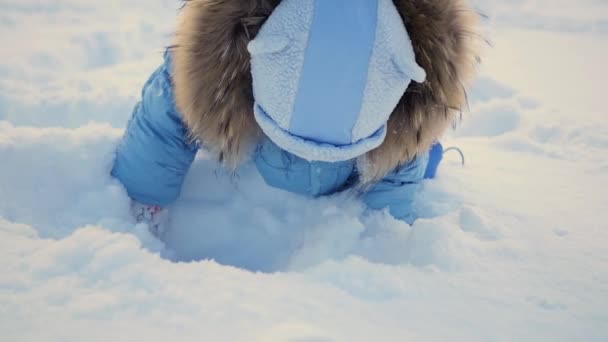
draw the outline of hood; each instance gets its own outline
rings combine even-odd
[[[388,119],[411,81],[424,82],[425,71],[417,65],[411,43],[400,16],[391,0],[283,0],[264,24],[255,39],[249,43],[252,69],[255,119],[267,137],[284,150],[310,161],[337,162],[356,158],[379,146],[385,139]]]
[[[173,49],[173,70],[176,104],[194,139],[199,139],[227,165],[235,168],[264,135],[288,151],[310,160],[335,161],[358,157],[358,166],[365,182],[378,180],[399,165],[410,161],[430,147],[459,115],[466,104],[466,87],[475,69],[479,39],[477,13],[463,0],[340,0],[328,2],[311,0],[190,0],[184,6]],[[341,4],[343,12],[350,14],[327,25],[332,9],[323,3]],[[330,49],[322,44],[340,41]],[[327,63],[307,63],[316,59]],[[326,75],[327,87],[321,81]],[[348,86],[339,86],[346,79]]]

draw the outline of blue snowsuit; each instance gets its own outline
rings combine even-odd
[[[402,19],[391,0],[337,0],[331,1],[283,0],[264,24],[255,39],[249,43],[255,120],[265,135],[252,156],[259,172],[270,186],[311,197],[329,195],[349,188],[358,183],[359,173],[356,167],[356,158],[381,145],[387,134],[387,121],[412,80],[423,83],[426,73],[416,62],[413,49]],[[166,52],[164,63],[150,78],[144,87],[141,102],[136,106],[122,142],[118,148],[112,174],[122,182],[133,199],[141,203],[167,206],[178,197],[185,176],[200,145],[187,140],[188,130],[176,106],[173,76],[172,53]],[[420,182],[425,176],[432,177],[440,155],[435,147],[430,163],[428,154],[418,154],[414,160],[397,168],[360,195],[370,209],[388,209],[393,216],[410,223],[414,220],[413,201]]]
[[[187,129],[176,109],[171,78],[170,53],[166,52],[165,63],[156,70],[143,87],[142,100],[135,107],[122,141],[117,149],[112,175],[121,181],[132,199],[141,203],[167,206],[174,202],[179,195],[184,178],[200,146],[196,143],[189,143],[187,137]],[[268,139],[264,139],[256,149],[253,159],[260,173],[269,185],[292,192],[313,197],[332,194],[345,189],[356,181],[357,173],[354,160],[338,162],[323,162],[307,161],[281,149]],[[428,156],[422,155],[388,175],[370,189],[361,197],[370,209],[382,209],[387,208],[394,217],[410,223],[415,219],[412,206],[415,194],[425,174]]]

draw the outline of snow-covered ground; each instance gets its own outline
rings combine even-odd
[[[254,168],[245,166],[236,178],[227,175],[203,155],[196,160],[180,200],[172,209],[172,228],[159,242],[129,216],[126,192],[108,175],[114,149],[146,78],[160,62],[164,46],[169,45],[180,2],[170,0],[0,0],[0,279],[0,341],[447,341],[607,341],[608,337],[608,135],[605,84],[608,79],[608,2],[601,0],[479,0],[475,3],[491,18],[485,24],[492,47],[485,52],[481,76],[471,94],[471,112],[464,115],[462,124],[445,139],[447,145],[458,145],[466,152],[467,167],[461,168],[455,155],[447,155],[437,180],[423,184],[416,207],[421,218],[412,227],[390,218],[386,213],[366,214],[360,203],[345,194],[313,201],[266,187]]]

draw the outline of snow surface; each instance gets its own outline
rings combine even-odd
[[[604,92],[608,71],[608,2],[600,0],[477,0],[490,19],[486,24],[492,47],[486,50],[482,75],[471,94],[471,113],[464,114],[462,125],[445,140],[464,149],[468,164],[461,169],[456,155],[447,155],[437,180],[423,184],[416,207],[421,218],[411,227],[383,213],[365,213],[361,204],[343,194],[313,201],[267,187],[251,166],[244,167],[236,178],[226,174],[202,154],[196,161],[179,202],[171,208],[172,226],[160,242],[130,218],[126,193],[109,175],[113,152],[144,82],[161,60],[164,45],[170,44],[179,2],[166,0],[54,0],[0,0],[0,285],[0,341],[444,341],[608,341],[608,135]]]

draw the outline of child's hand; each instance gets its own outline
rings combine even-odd
[[[148,228],[153,235],[160,238],[167,228],[169,216],[168,209],[155,205],[147,205],[132,201],[131,206],[131,211],[137,222],[138,223],[144,223],[148,225]]]

